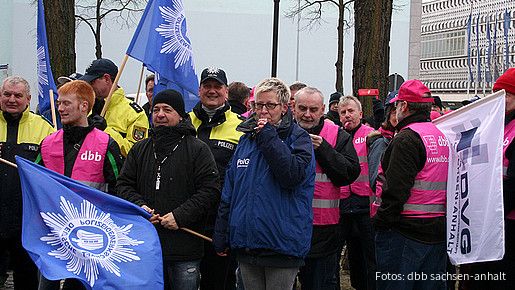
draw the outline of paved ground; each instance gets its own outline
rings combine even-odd
[[[350,279],[349,275],[348,270],[341,270],[340,274],[341,280],[341,290],[350,290],[355,289],[350,286]],[[12,278],[12,273],[13,272],[9,271],[9,277],[6,282],[4,286],[0,286],[0,290],[14,290]]]

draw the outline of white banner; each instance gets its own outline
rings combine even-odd
[[[447,249],[450,260],[454,265],[486,261],[501,260],[504,254],[504,226],[502,192],[502,150],[505,104],[505,94],[502,90],[439,118],[434,121],[435,125],[445,134],[450,144],[450,152],[447,191]]]

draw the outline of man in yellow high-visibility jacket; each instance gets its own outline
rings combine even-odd
[[[96,99],[90,120],[97,128],[103,130],[111,136],[119,145],[122,155],[126,156],[133,144],[147,137],[147,133],[149,126],[148,120],[143,110],[137,103],[133,102],[126,98],[124,90],[120,87],[115,90],[112,96],[104,118],[101,117],[100,114],[118,71],[117,67],[110,59],[97,59],[92,62],[80,79],[90,83],[94,90],[96,95]]]

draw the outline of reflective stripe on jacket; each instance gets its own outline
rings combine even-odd
[[[106,155],[109,139],[109,135],[106,133],[94,128],[85,138],[80,148],[76,159],[73,166],[71,178],[92,187],[103,191],[107,191],[107,185],[103,173],[103,166]],[[44,139],[41,145],[41,154],[45,167],[61,174],[64,174],[64,159],[63,130],[59,130],[51,135]]]
[[[340,192],[341,193],[340,197],[343,199],[350,197],[351,193],[355,194],[359,196],[370,197],[372,193],[369,182],[368,168],[367,155],[366,136],[375,129],[365,125],[361,125],[361,126],[355,133],[353,139],[353,144],[357,154],[361,169],[360,174],[356,180],[349,186],[345,186],[341,187]]]
[[[412,123],[402,129],[409,128],[418,134],[422,139],[426,149],[426,161],[422,170],[416,175],[413,187],[412,187],[410,196],[404,205],[401,215],[418,218],[430,218],[434,217],[445,216],[445,210],[448,170],[449,150],[446,138],[440,130],[433,124],[429,122]]]
[[[313,207],[313,225],[329,225],[338,224],[340,215],[339,208],[340,188],[333,185],[331,181],[324,172],[324,171],[320,166],[318,162],[316,162],[316,169],[314,197],[312,205]],[[322,137],[334,148],[337,140],[339,127],[331,121],[326,119],[324,121],[324,125],[319,135]]]

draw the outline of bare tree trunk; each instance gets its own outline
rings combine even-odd
[[[337,92],[343,92],[343,69],[344,47],[344,25],[345,27],[344,13],[345,9],[344,0],[339,0],[339,15],[337,31],[338,35],[337,56],[337,60],[335,64],[336,68],[336,79],[335,88]]]
[[[46,27],[50,59],[51,66],[54,77],[67,76],[76,71],[75,37],[75,0],[69,0],[64,1],[56,0],[44,0],[43,3],[45,11]]]
[[[353,91],[356,96],[359,88],[378,88],[381,96],[386,95],[388,89],[389,57],[389,48],[392,8],[393,0],[356,0],[354,4],[355,26],[354,60],[353,65]],[[370,97],[361,98],[364,115],[368,116],[372,116],[372,101]]]
[[[96,25],[96,30],[94,34],[95,38],[95,44],[96,42],[95,50],[96,58],[98,59],[102,58],[102,54],[101,35],[101,24],[102,20],[100,16],[101,10],[100,11],[101,5],[101,0],[97,0],[96,13],[96,20],[97,18]]]

